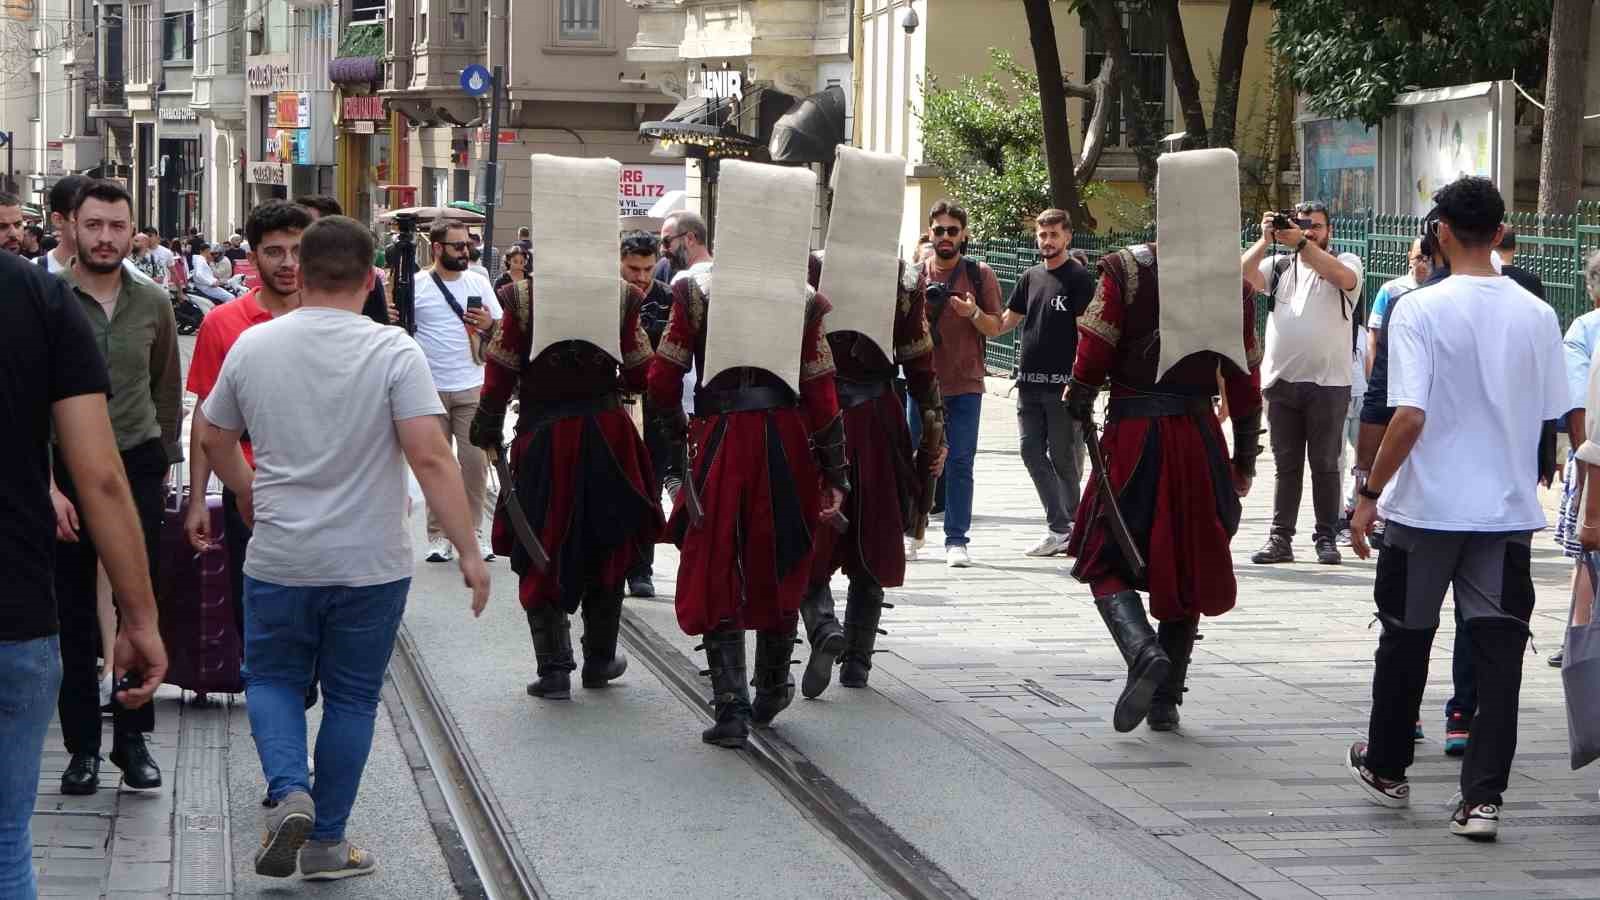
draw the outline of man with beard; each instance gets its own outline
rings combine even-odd
[[[920,268],[899,261],[895,237],[903,212],[904,159],[841,146],[834,170],[834,201],[825,250],[811,255],[810,283],[830,297],[828,344],[837,369],[836,390],[843,417],[852,491],[844,509],[848,525],[842,534],[830,527],[816,530],[811,580],[800,608],[811,652],[801,683],[803,697],[816,698],[828,687],[835,658],[841,662],[840,684],[857,689],[867,685],[884,602],[884,589],[903,585],[906,563],[902,541],[920,516],[924,491],[941,471],[945,456],[943,407],[928,328]],[[899,393],[893,388],[897,367],[905,373],[907,391],[922,412],[921,446],[915,456]],[[842,568],[849,581],[843,628],[837,619],[829,579]]]
[[[624,280],[640,291],[644,297],[639,316],[653,354],[665,330],[672,303],[672,293],[669,285],[654,278],[652,272],[659,253],[658,240],[647,232],[637,231],[623,236],[620,252],[621,273]],[[644,436],[657,480],[650,486],[652,498],[660,498],[660,476],[668,469],[667,448],[661,441],[662,431],[656,420],[658,415],[646,397],[641,397],[639,402],[643,403]],[[651,545],[643,548],[639,559],[627,576],[627,591],[630,596],[645,598],[654,597],[653,570],[654,549]]]
[[[191,427],[189,484],[199,486],[207,484],[214,469],[201,444],[209,425],[200,408],[217,383],[224,361],[236,341],[247,329],[300,308],[299,260],[301,233],[312,224],[313,218],[304,207],[281,200],[269,200],[251,210],[246,226],[250,242],[249,260],[259,274],[260,286],[233,302],[219,307],[205,317],[196,337],[186,388],[198,398]],[[224,533],[236,620],[242,637],[243,627],[244,561],[251,530],[240,515],[237,496],[225,486],[223,492]],[[184,528],[197,551],[203,550],[218,537],[210,533],[210,516],[204,502],[190,502]],[[239,442],[246,461],[254,467],[254,455],[248,437]]]
[[[557,219],[563,227],[541,228],[533,280],[520,279],[500,289],[499,301],[508,312],[488,349],[483,393],[471,429],[472,444],[497,455],[502,449],[506,408],[514,395],[520,402],[515,436],[506,457],[513,484],[502,484],[507,503],[519,503],[540,545],[552,555],[542,569],[513,533],[509,509],[497,511],[492,537],[496,553],[510,555],[535,650],[538,676],[526,693],[546,699],[569,699],[575,663],[568,616],[581,608],[583,623],[581,684],[588,689],[600,688],[626,671],[626,659],[617,649],[625,575],[661,534],[660,492],[648,451],[623,402],[623,393],[642,393],[652,349],[639,317],[644,295],[607,272],[618,226],[615,191],[621,168],[613,160],[581,160],[535,154],[533,161],[532,210],[536,221]],[[582,332],[601,339],[603,345],[577,336]],[[564,278],[575,271],[591,277]]]
[[[0,249],[19,255],[24,255],[24,218],[20,200],[16,195],[0,191]]]
[[[1228,250],[1231,210],[1238,206],[1238,163],[1232,150],[1204,150],[1165,154],[1159,161],[1157,234],[1171,265],[1159,271],[1156,245],[1136,245],[1101,257],[1097,292],[1078,322],[1079,340],[1066,403],[1087,430],[1096,393],[1108,382],[1110,395],[1101,445],[1105,471],[1092,474],[1078,510],[1067,554],[1078,558],[1071,575],[1090,586],[1099,612],[1127,665],[1127,681],[1113,711],[1114,730],[1129,732],[1148,716],[1151,730],[1175,730],[1200,616],[1219,616],[1234,607],[1237,589],[1229,546],[1255,471],[1261,413],[1253,290],[1243,282]],[[1231,462],[1212,403],[1220,367],[1232,420],[1234,447]],[[1151,629],[1139,591],[1146,591],[1160,632]],[[1161,295],[1161,275],[1178,288],[1169,298]],[[1100,489],[1099,478],[1109,481],[1110,495]]]
[[[69,268],[77,251],[74,229],[71,222],[72,210],[79,194],[92,180],[82,175],[70,175],[62,178],[53,186],[48,196],[49,215],[58,243],[49,251],[38,255],[33,262],[53,274],[61,274]],[[136,281],[156,282],[139,269],[130,255],[124,257],[122,264],[125,272]]]
[[[111,385],[110,418],[141,521],[143,540],[153,580],[156,575],[165,483],[169,467],[181,461],[182,388],[175,318],[166,292],[146,280],[129,277],[124,266],[134,235],[131,198],[123,188],[109,181],[87,181],[69,212],[76,255],[70,268],[60,273],[78,299],[104,352]],[[63,794],[91,794],[98,789],[101,729],[97,663],[97,551],[81,524],[77,492],[58,447],[54,468],[57,485],[51,490],[58,521],[56,588],[60,609],[63,679],[57,707],[65,746],[71,758],[62,780]],[[153,706],[130,711],[114,703],[111,761],[122,770],[125,787],[149,790],[161,786],[161,773],[146,747],[144,734],[154,729]]]
[[[939,293],[947,300],[929,300],[929,315],[934,336],[934,360],[943,396],[949,458],[934,507],[943,507],[946,566],[964,569],[972,564],[968,549],[974,490],[974,468],[986,371],[984,364],[986,334],[996,329],[1003,309],[997,276],[987,264],[965,257],[968,213],[961,207],[942,199],[931,208],[928,218],[935,254],[924,264],[923,273],[930,287],[930,299]],[[912,428],[914,437],[920,432],[920,416],[914,412]],[[908,545],[908,557],[918,548],[917,541]]]
[[[442,424],[455,446],[467,492],[471,517],[478,532],[478,547],[452,547],[432,509],[427,513],[428,562],[447,562],[457,553],[480,553],[487,562],[495,557],[482,539],[481,526],[486,488],[487,461],[482,451],[470,443],[470,426],[476,414],[484,378],[483,365],[472,341],[487,341],[494,325],[503,313],[490,280],[468,269],[470,245],[467,226],[441,218],[432,224],[429,235],[434,265],[415,279],[414,297],[415,337],[425,354],[435,386],[446,411]]]
[[[1263,214],[1261,238],[1240,257],[1243,276],[1255,290],[1268,293],[1269,312],[1261,372],[1276,476],[1271,532],[1265,545],[1251,557],[1257,565],[1294,562],[1292,540],[1297,524],[1305,468],[1310,467],[1315,520],[1313,538],[1317,562],[1331,566],[1342,562],[1335,541],[1341,506],[1340,456],[1352,385],[1352,363],[1363,272],[1362,260],[1353,253],[1330,253],[1332,225],[1326,206],[1318,201],[1298,204],[1290,222],[1274,211]],[[1292,249],[1290,257],[1267,256],[1276,243]]]
[[[814,205],[815,176],[807,170],[724,161],[719,196],[722,267],[681,277],[674,284],[671,317],[648,376],[649,396],[669,424],[668,444],[680,449],[687,438],[694,450],[673,455],[681,464],[667,481],[677,500],[668,532],[681,551],[675,603],[679,625],[687,634],[704,636],[717,723],[702,733],[703,742],[732,749],[746,746],[749,725],[766,726],[793,700],[794,682],[789,670],[801,598],[809,579],[815,530],[838,525],[839,512],[849,485],[843,423],[835,391],[833,358],[825,338],[828,301],[805,285],[811,217],[794,214]],[[696,372],[693,425],[678,415],[686,371]],[[753,705],[746,681],[745,629],[757,631]]]

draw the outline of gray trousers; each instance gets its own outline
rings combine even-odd
[[[1273,502],[1272,534],[1289,540],[1295,533],[1302,494],[1304,470],[1309,462],[1315,520],[1314,537],[1332,540],[1341,508],[1341,482],[1340,461],[1346,415],[1350,399],[1350,386],[1323,386],[1312,383],[1277,381],[1262,393],[1267,403],[1269,439],[1275,463],[1276,479]]]
[[[1049,530],[1058,534],[1067,534],[1075,517],[1080,499],[1085,447],[1080,426],[1071,416],[1058,388],[1021,386],[1018,390],[1017,412],[1020,436],[1020,454],[1044,508]]]

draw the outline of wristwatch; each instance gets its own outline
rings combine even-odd
[[[1362,485],[1358,491],[1359,496],[1375,501],[1379,500],[1381,496],[1381,491],[1373,491],[1366,485]]]
[[[975,307],[974,311],[969,317],[970,320],[975,321],[982,314],[983,310],[979,307]]]

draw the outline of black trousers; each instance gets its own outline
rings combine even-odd
[[[647,402],[645,415],[644,440],[651,459],[653,472],[653,483],[645,486],[654,490],[653,497],[659,500],[663,486],[663,475],[669,462],[668,457],[670,450],[661,436],[661,429],[654,426],[654,416]],[[627,574],[627,578],[648,577],[653,576],[654,544],[647,544],[640,548],[640,557]]]
[[[99,556],[87,529],[87,517],[63,460],[57,451],[54,470],[58,487],[77,509],[81,526],[78,543],[56,543],[55,586],[60,622],[60,640],[63,673],[57,708],[68,753],[99,753],[101,746],[101,720],[96,659],[100,652],[97,607],[97,567]],[[121,454],[141,524],[141,533],[125,536],[125,540],[143,542],[153,583],[158,575],[158,553],[165,498],[164,479],[169,465],[160,439],[137,445]],[[154,703],[135,710],[125,710],[113,699],[114,729],[119,734],[154,730]]]
[[[229,558],[229,573],[232,604],[236,624],[242,643],[244,628],[243,598],[244,594],[244,565],[247,546],[252,532],[245,524],[239,512],[236,495],[224,486],[222,494],[223,526],[224,531],[223,542]],[[202,495],[205,488],[201,487],[195,494]]]

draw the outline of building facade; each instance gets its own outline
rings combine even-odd
[[[617,0],[388,0],[385,10],[382,90],[378,91],[390,112],[389,166],[397,181],[386,190],[392,204],[442,205],[456,200],[484,201],[483,174],[491,139],[499,143],[501,186],[493,245],[504,248],[515,236],[518,226],[531,226],[529,156],[538,152],[617,159],[638,176],[670,179],[681,174],[682,164],[651,158],[651,147],[639,141],[637,126],[670,110],[673,98],[638,76],[626,58],[640,18],[631,2]],[[473,63],[505,66],[505,91],[498,134],[490,135],[488,96],[471,97],[459,82],[462,70]]]
[[[248,211],[248,191],[245,181],[247,153],[247,130],[245,94],[246,20],[247,0],[193,0],[194,42],[191,109],[197,128],[198,151],[203,163],[199,177],[199,226],[204,237],[217,242],[242,227]],[[164,124],[186,117],[181,113],[168,113],[165,105],[161,114]]]
[[[95,9],[88,0],[34,0],[28,3],[12,2],[0,5],[0,119],[0,130],[10,132],[12,143],[8,154],[0,155],[0,164],[9,161],[12,170],[0,180],[29,203],[42,205],[50,187],[64,174],[96,169],[102,159],[97,121],[89,116],[90,90],[96,79]]]
[[[335,193],[334,118],[334,91],[327,74],[337,46],[337,27],[343,11],[338,0],[270,0],[252,8],[260,10],[250,20],[245,61],[245,178],[248,206],[275,197]]]
[[[641,77],[669,96],[684,102],[710,97],[728,89],[727,71],[739,74],[738,84],[773,88],[798,99],[837,85],[846,97],[846,140],[852,136],[856,102],[851,12],[862,0],[631,0],[638,9],[638,29],[627,52],[627,61],[641,71]],[[686,162],[686,206],[703,211],[707,168],[692,158]]]

